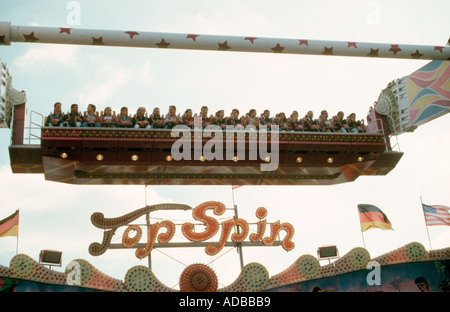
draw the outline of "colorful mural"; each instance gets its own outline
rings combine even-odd
[[[410,121],[412,125],[418,126],[442,115],[450,111],[450,61],[433,61],[416,71],[407,78],[408,99],[410,108]]]
[[[161,282],[150,269],[144,266],[134,266],[127,271],[123,281],[111,277],[99,271],[88,262],[81,259],[74,260],[66,268],[64,273],[51,270],[41,265],[25,254],[18,254],[11,260],[9,268],[0,265],[0,291],[9,292],[81,292],[96,291],[119,292],[256,292],[315,292],[322,291],[345,292],[418,292],[423,291],[450,292],[450,248],[428,251],[419,243],[413,242],[393,251],[372,259],[366,249],[359,247],[353,249],[344,256],[322,267],[316,257],[309,255],[300,256],[290,267],[278,274],[271,276],[266,268],[261,263],[248,263],[233,283],[222,288],[217,288],[219,278],[211,268],[203,264],[191,264],[180,275],[180,290],[168,287]]]
[[[335,292],[408,292],[429,291],[433,292],[450,291],[450,260],[442,261],[430,261],[411,263],[405,263],[383,267],[380,271],[380,285],[375,284],[371,285],[367,283],[368,270],[361,270],[333,277],[312,280],[301,283],[293,284],[277,288],[276,291],[295,292],[322,292],[326,291]]]

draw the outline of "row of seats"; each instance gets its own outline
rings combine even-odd
[[[171,129],[177,125],[183,124],[192,128],[196,126],[195,117],[201,118],[201,128],[210,125],[216,125],[224,129],[228,126],[241,127],[252,125],[256,127],[277,125],[280,131],[297,131],[363,133],[367,131],[363,120],[356,120],[356,116],[353,112],[345,119],[342,110],[330,119],[327,111],[323,110],[318,118],[314,118],[313,112],[309,110],[303,118],[299,118],[299,114],[294,110],[287,119],[285,112],[281,112],[272,117],[269,110],[265,110],[259,116],[254,108],[242,116],[238,109],[233,109],[229,116],[225,116],[224,110],[219,110],[214,115],[208,114],[208,106],[203,106],[199,114],[193,114],[192,110],[188,109],[181,115],[177,114],[175,105],[169,106],[169,111],[165,116],[161,115],[159,108],[154,108],[150,117],[144,107],[139,107],[134,115],[129,114],[127,107],[121,107],[119,115],[109,107],[99,113],[94,104],[89,104],[87,109],[82,115],[78,110],[78,104],[72,104],[70,112],[65,115],[62,111],[62,104],[58,102],[54,104],[54,110],[46,118],[44,125],[48,127],[112,127],[146,129]]]

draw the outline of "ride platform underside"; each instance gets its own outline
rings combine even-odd
[[[363,133],[281,132],[277,133],[278,145],[272,142],[274,134],[269,130],[263,139],[260,135],[255,145],[248,131],[235,131],[232,137],[223,132],[222,154],[224,159],[217,158],[210,160],[197,156],[204,152],[206,145],[211,143],[212,138],[190,131],[190,156],[180,160],[175,160],[172,154],[172,147],[180,138],[171,136],[171,130],[151,130],[108,128],[77,128],[43,127],[41,131],[41,144],[12,144],[9,148],[12,173],[25,173],[44,174],[46,180],[68,184],[121,185],[329,185],[350,182],[361,176],[379,176],[386,175],[394,168],[404,153],[390,150],[389,138],[383,134],[375,133]],[[263,156],[259,142],[266,139],[269,156]],[[274,169],[266,171],[261,169],[263,165],[276,161]],[[234,156],[228,159],[226,147],[234,146]],[[256,146],[258,157],[250,157],[250,150]]]

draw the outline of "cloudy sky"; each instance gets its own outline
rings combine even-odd
[[[197,112],[206,104],[212,113],[223,108],[228,115],[235,106],[242,111],[270,109],[273,113],[299,111],[302,116],[311,109],[317,117],[323,108],[334,115],[339,109],[364,119],[369,108],[390,81],[408,75],[429,61],[316,56],[147,49],[14,43],[0,48],[0,58],[8,65],[15,89],[27,91],[27,110],[48,114],[54,102],[61,101],[65,112],[72,103],[78,103],[83,111],[90,102],[103,109],[107,104],[117,110],[125,104],[134,112],[139,105],[149,110],[158,105],[165,114],[172,103],[182,110],[190,108]],[[445,45],[449,36],[449,1],[355,1],[268,1],[264,0],[228,1],[203,0],[131,1],[28,1],[1,3],[0,20],[17,25],[167,32],[286,38],[294,38],[429,45]],[[239,217],[256,223],[255,210],[262,205],[268,210],[267,222],[290,222],[295,228],[295,249],[288,253],[280,247],[251,247],[244,249],[244,263],[260,262],[275,276],[304,254],[317,255],[317,247],[332,244],[337,246],[341,256],[363,244],[357,208],[358,203],[374,204],[384,211],[393,224],[394,231],[370,230],[364,233],[367,249],[373,258],[416,240],[430,248],[420,202],[450,206],[449,162],[450,140],[448,133],[450,115],[445,115],[411,133],[399,135],[398,139],[403,158],[389,176],[361,177],[352,183],[330,186],[246,186],[234,191],[234,202],[239,208]],[[90,215],[98,211],[109,217],[116,217],[150,204],[173,202],[195,206],[207,200],[222,201],[228,208],[233,205],[231,187],[171,186],[97,186],[68,185],[45,181],[43,175],[13,175],[10,168],[8,149],[11,131],[2,128],[0,135],[0,220],[20,208],[19,251],[37,260],[40,249],[63,250],[63,269],[74,259],[84,259],[106,274],[121,280],[133,265],[147,265],[147,260],[137,260],[132,250],[111,250],[96,258],[88,253],[88,244],[101,241],[102,231],[91,224]],[[217,257],[209,257],[201,249],[161,249],[152,252],[152,268],[156,276],[169,287],[176,286],[182,270],[192,263],[208,263],[217,273],[221,287],[230,284],[239,274],[239,258],[235,250],[225,248]],[[433,250],[450,246],[450,228],[433,226],[429,231]],[[16,238],[0,238],[0,265],[7,266],[16,252]],[[174,215],[155,214],[153,222],[171,217],[177,223],[193,220],[190,214],[181,212]],[[181,239],[180,228],[174,240]],[[80,8],[74,20],[74,8]],[[120,242],[120,233],[112,241]]]

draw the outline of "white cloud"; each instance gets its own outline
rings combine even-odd
[[[192,17],[191,23],[192,22],[191,29],[201,34],[224,35],[236,35],[240,36],[245,35],[254,35],[260,33],[265,28],[270,25],[269,21],[262,15],[254,13],[249,13],[241,15],[237,18],[234,14],[218,13],[208,16],[202,13],[198,13]]]
[[[103,110],[106,106],[110,106],[118,113],[121,106],[128,106],[130,115],[134,113],[138,106],[142,106],[142,100],[155,82],[155,71],[150,60],[136,52],[136,56],[131,58],[123,55],[117,48],[104,48],[111,49],[112,53],[107,56],[98,50],[92,52],[88,49],[83,49],[82,57],[76,72],[79,81],[82,82],[81,89],[77,96],[77,101],[82,105],[83,111],[89,102],[97,105],[97,110]]]
[[[131,74],[129,70],[123,68],[114,68],[110,68],[110,71],[105,73],[101,77],[109,77],[103,81],[94,81],[94,83],[91,83],[85,87],[86,91],[82,91],[79,95],[79,102],[87,104],[92,103],[98,104],[104,106],[114,95],[118,90],[126,85],[127,81]]]
[[[78,59],[78,53],[79,47],[68,45],[39,45],[28,48],[23,55],[16,57],[13,61],[13,65],[22,71],[24,71],[28,74],[39,74],[42,72],[50,71],[55,68],[62,67],[69,68],[73,68],[76,66]]]

